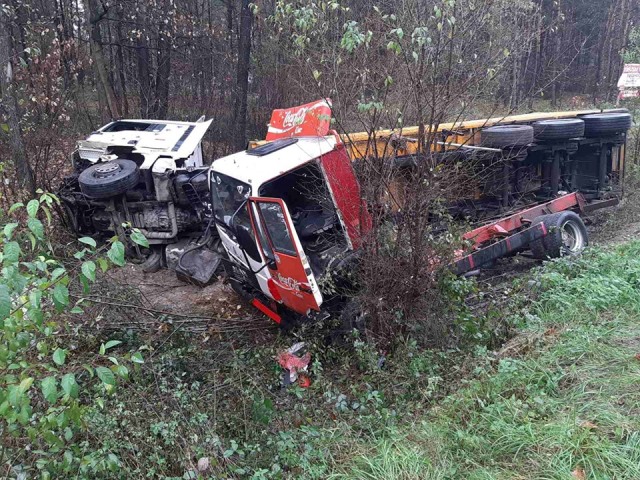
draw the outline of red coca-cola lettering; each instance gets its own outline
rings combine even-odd
[[[266,139],[268,141],[284,138],[310,136],[326,136],[330,128],[331,112],[331,99],[325,99],[295,107],[274,110],[269,124]]]

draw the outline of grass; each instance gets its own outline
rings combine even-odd
[[[504,348],[509,355],[478,358],[473,378],[425,415],[390,432],[380,431],[376,439],[356,442],[342,450],[343,463],[333,465],[333,478],[364,478],[410,479],[414,478],[521,479],[640,479],[640,361],[635,356],[640,350],[640,242],[635,241],[610,250],[593,250],[581,258],[550,262],[537,277],[534,289],[540,292],[537,299],[518,315],[521,321],[521,334],[513,343],[521,348]]]
[[[110,478],[395,479],[640,479],[640,361],[635,357],[640,350],[640,240],[606,249],[592,249],[580,258],[549,262],[528,278],[518,280],[520,285],[530,284],[507,305],[512,309],[508,325],[516,325],[518,334],[494,353],[481,345],[469,350],[440,351],[423,349],[412,339],[400,340],[380,367],[381,353],[371,344],[356,340],[352,351],[328,348],[308,332],[300,333],[312,352],[312,386],[308,389],[280,387],[280,371],[273,358],[297,339],[273,334],[260,341],[247,335],[206,343],[178,333],[158,344],[149,344],[155,355],[90,418],[89,443],[95,450],[112,453],[119,459],[121,469]],[[209,470],[197,472],[197,464],[202,457],[211,460]]]

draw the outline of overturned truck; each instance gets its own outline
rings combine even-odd
[[[504,256],[527,250],[540,259],[580,253],[589,242],[582,214],[618,203],[623,193],[626,134],[632,123],[630,114],[620,110],[540,113],[438,125],[429,129],[437,138],[428,154],[421,153],[418,127],[341,136],[329,131],[330,105],[322,101],[304,106],[274,112],[265,142],[255,142],[248,150],[215,161],[210,169],[215,224],[228,257],[222,259],[234,289],[274,321],[285,324],[302,319],[319,318],[341,311],[343,316],[358,313],[342,307],[349,301],[350,277],[371,227],[370,209],[362,199],[352,164],[362,158],[391,161],[397,170],[414,169],[428,157],[429,161],[466,163],[482,171],[481,182],[463,192],[448,207],[450,216],[479,226],[463,235],[470,248],[459,254],[451,268],[459,274],[467,273]],[[331,274],[331,282],[324,281]]]
[[[458,275],[473,271],[501,257],[528,250],[538,259],[580,253],[589,242],[581,214],[617,204],[623,193],[626,136],[632,117],[624,110],[538,113],[437,125],[428,129],[435,137],[427,156],[418,140],[425,127],[340,135],[330,130],[330,103],[320,102],[274,111],[265,141],[253,142],[247,150],[215,160],[209,168],[203,164],[200,142],[209,122],[118,121],[107,125],[81,143],[74,157],[75,174],[68,179],[60,193],[78,234],[124,235],[127,228],[138,228],[148,237],[151,249],[140,251],[131,246],[132,254],[146,257],[145,268],[151,271],[164,265],[201,284],[211,281],[221,263],[234,290],[271,319],[282,325],[334,315],[358,315],[353,309],[344,309],[352,286],[351,276],[371,229],[371,207],[362,198],[353,161],[372,158],[392,162],[401,180],[403,171],[414,169],[426,158],[444,164],[454,162],[481,171],[478,182],[460,193],[447,207],[450,216],[478,226],[463,235],[470,248],[459,254],[451,267]]]
[[[127,230],[136,229],[145,235],[150,245],[148,249],[128,244],[129,257],[143,261],[143,270],[151,272],[167,266],[203,285],[210,281],[220,262],[219,240],[211,227],[211,199],[209,183],[209,167],[204,163],[201,140],[212,122],[203,118],[195,122],[181,122],[158,120],[121,120],[109,123],[78,143],[72,157],[74,173],[64,179],[59,195],[66,210],[69,225],[79,235],[106,237],[118,235],[125,239]]]

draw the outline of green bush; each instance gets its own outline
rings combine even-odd
[[[116,237],[100,249],[91,237],[79,238],[80,248],[68,262],[58,259],[41,218],[51,223],[51,208],[59,201],[52,195],[42,192],[40,198],[13,205],[8,212],[0,212],[2,244],[0,282],[0,433],[2,437],[0,457],[10,465],[10,477],[62,478],[66,477],[91,478],[119,468],[119,458],[106,451],[93,451],[87,447],[85,420],[88,409],[104,407],[104,397],[114,391],[118,378],[127,379],[130,367],[144,362],[140,351],[117,356],[111,354],[122,342],[113,340],[101,344],[98,353],[83,357],[77,345],[78,335],[67,335],[73,331],[72,325],[83,317],[83,300],[73,301],[73,292],[87,293],[100,271],[105,271],[112,265],[124,265],[124,246]]]

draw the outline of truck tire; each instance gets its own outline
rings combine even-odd
[[[154,273],[158,271],[162,268],[162,247],[158,248],[154,248],[149,254],[143,263],[141,268],[144,273]]]
[[[343,305],[338,317],[338,324],[331,329],[329,339],[331,343],[340,346],[346,346],[351,338],[353,330],[357,330],[361,336],[365,333],[366,316],[359,302],[354,299],[349,299]]]
[[[526,125],[500,125],[481,129],[481,145],[488,147],[499,148],[518,147],[525,146],[533,142],[534,138],[533,127]]]
[[[135,162],[125,159],[119,159],[111,161],[98,163],[86,169],[80,174],[78,179],[81,191],[87,196],[93,198],[106,198],[124,193],[134,187],[138,183],[139,177],[139,170]]]
[[[597,137],[601,136],[614,135],[619,133],[623,133],[630,129],[632,122],[632,116],[628,113],[604,113],[600,114],[590,114],[582,117],[585,123],[585,137]]]
[[[533,123],[534,134],[535,140],[555,140],[575,138],[584,136],[585,124],[583,119],[571,118],[569,119],[559,119],[543,120]]]
[[[539,216],[533,220],[532,225],[543,223],[547,229],[547,235],[540,239],[531,242],[530,247],[533,256],[540,259],[555,258],[570,255],[576,255],[582,252],[588,244],[588,234],[585,226],[579,215],[571,211],[564,211],[562,212]]]

